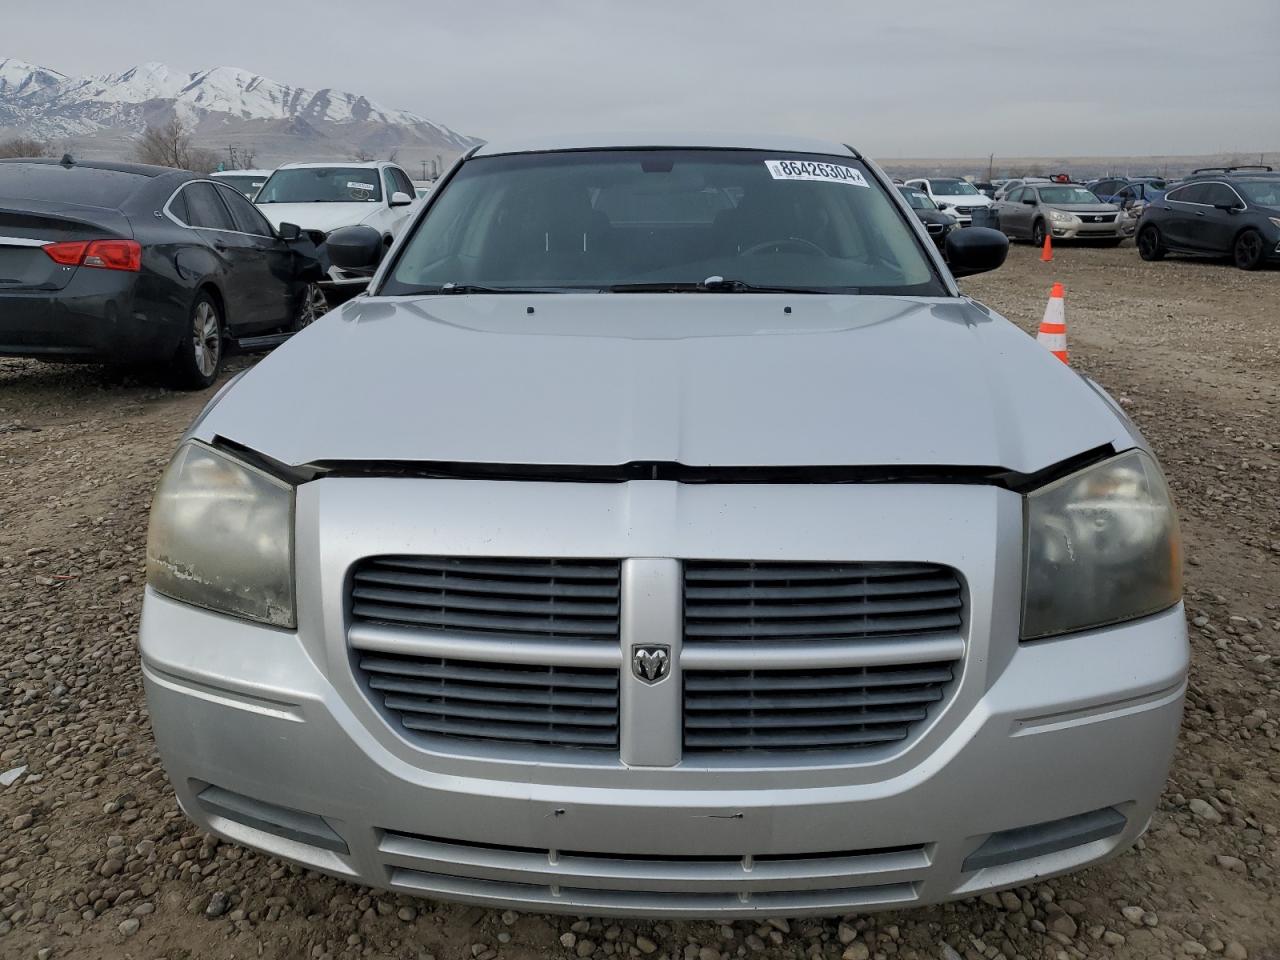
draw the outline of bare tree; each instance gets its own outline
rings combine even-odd
[[[0,142],[0,158],[45,157],[53,155],[53,148],[48,142],[29,137],[18,136]]]
[[[215,169],[218,163],[216,154],[211,151],[194,147],[189,129],[179,118],[174,117],[162,126],[148,126],[135,148],[134,157],[140,162],[185,169],[198,173],[208,173]]]
[[[357,162],[369,162],[375,160],[376,156],[369,150],[363,148],[359,148],[354,151],[353,156]]]
[[[398,147],[393,147],[389,152],[387,156],[387,161],[393,163],[397,161],[398,155]]]

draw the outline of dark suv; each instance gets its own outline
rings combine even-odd
[[[1169,252],[1216,256],[1230,256],[1240,269],[1253,270],[1268,262],[1280,262],[1280,177],[1269,165],[1201,168],[1181,183],[1170,188],[1163,198],[1146,204],[1137,228],[1137,247],[1143,260],[1159,260]]]

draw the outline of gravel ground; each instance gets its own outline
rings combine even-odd
[[[1073,359],[1118,397],[1156,446],[1179,500],[1187,545],[1187,608],[1195,654],[1185,729],[1168,788],[1148,836],[1136,849],[1082,874],[943,907],[814,921],[656,923],[518,915],[391,896],[316,875],[200,834],[180,816],[154,749],[135,651],[149,495],[176,439],[204,401],[100,370],[0,359],[0,958],[360,957],[437,958],[667,957],[671,960],[724,960],[731,957],[956,958],[1196,957],[1280,958],[1280,915],[1276,873],[1280,811],[1280,497],[1280,271],[1246,274],[1224,265],[1181,261],[1145,264],[1131,250],[1060,249],[1050,266],[1019,246],[1003,270],[964,282],[968,292],[1033,331],[1053,280],[1065,283]],[[1040,410],[1052,430],[1054,410]]]

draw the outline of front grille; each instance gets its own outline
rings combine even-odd
[[[1114,223],[1118,215],[1114,214],[1092,215],[1094,214],[1082,214],[1078,215],[1083,222],[1094,223]]]
[[[934,564],[892,563],[798,563],[690,561],[685,565],[684,606],[686,642],[842,642],[907,636],[916,637],[957,632],[962,622],[962,592],[958,574],[951,568]]]
[[[386,556],[363,559],[354,569],[351,588],[351,613],[353,621],[392,624],[448,633],[452,635],[494,638],[618,642],[620,561],[528,558],[493,559],[461,557]]]
[[[932,705],[942,700],[945,686],[953,679],[952,663],[808,670],[731,671],[686,672],[684,679],[684,744],[686,752],[830,750],[872,747],[905,739],[916,725],[925,720]]]
[[[980,208],[976,206],[958,206],[956,208],[957,212],[963,215],[971,215]]]
[[[380,702],[388,715],[410,734],[562,747],[608,749],[618,747],[618,673],[610,669],[494,663],[362,652],[357,661],[358,671],[375,703]]]

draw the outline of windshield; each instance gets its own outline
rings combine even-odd
[[[626,292],[783,288],[803,292],[946,294],[900,210],[862,164],[853,158],[709,148],[705,150],[611,150],[507,155],[469,159],[435,196],[424,220],[417,225],[378,292],[393,295],[467,289],[545,291],[572,289]]]
[[[1244,196],[1248,202],[1264,206],[1280,207],[1280,177],[1277,178],[1235,181],[1235,186]]]
[[[960,179],[932,179],[930,183],[933,194],[942,196],[977,195],[978,191],[968,182]]]
[[[277,171],[271,175],[255,199],[257,203],[363,202],[379,202],[382,196],[377,169],[364,168],[324,167],[320,168],[295,168]]]
[[[255,176],[249,175],[219,175],[215,179],[232,187],[250,199],[254,198],[266,181],[266,177],[259,175]]]
[[[907,187],[900,187],[899,190],[906,199],[911,207],[915,209],[937,209],[936,205],[928,195],[916,189]]]
[[[1085,187],[1073,186],[1040,186],[1038,190],[1041,202],[1048,204],[1096,204],[1101,202],[1095,194]]]

